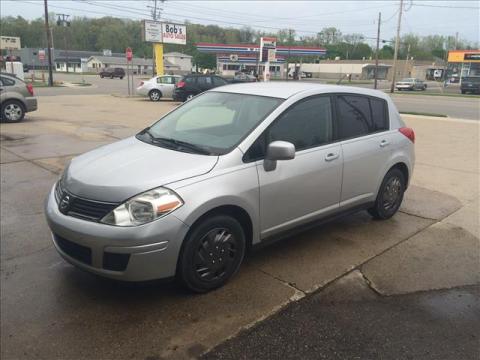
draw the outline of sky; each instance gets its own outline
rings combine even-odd
[[[216,24],[221,26],[238,28],[247,25],[256,29],[274,32],[282,28],[294,28],[297,35],[313,36],[323,28],[333,26],[340,29],[342,33],[359,33],[371,38],[368,42],[373,44],[377,31],[378,12],[382,12],[381,39],[390,39],[395,36],[400,0],[356,1],[339,0],[335,1],[219,1],[202,1],[158,0],[158,6],[163,10],[160,18],[180,22],[187,21],[203,24]],[[454,35],[458,32],[459,38],[474,43],[479,43],[480,0],[455,1],[404,0],[401,34],[414,33],[421,35]],[[122,18],[139,19],[151,18],[151,10],[155,0],[48,0],[49,12],[64,13],[73,16],[101,17],[109,15]],[[0,16],[21,16],[29,20],[43,16],[43,0],[0,0]]]

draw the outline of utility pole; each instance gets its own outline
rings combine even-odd
[[[62,26],[65,28],[64,31],[64,45],[65,49],[66,65],[66,71],[68,74],[69,70],[69,56],[68,51],[67,32],[66,27],[70,27],[70,21],[68,21],[68,19],[70,15],[62,14],[57,14],[58,17],[57,22],[57,26]]]
[[[288,61],[290,57],[291,45],[291,41],[292,37],[293,29],[289,29],[288,32],[289,32],[288,43],[288,55],[286,65],[286,79],[288,82],[289,78],[289,63]]]
[[[395,45],[393,64],[392,70],[393,70],[392,82],[390,92],[393,93],[394,91],[395,85],[396,71],[396,65],[400,40],[400,36],[401,20],[403,8],[403,0],[400,0],[400,4],[398,18],[397,31]]]
[[[459,33],[457,31],[455,37],[454,49],[457,50],[458,38]]]
[[[48,5],[47,0],[44,0],[45,20],[45,27],[47,39],[47,43],[48,51],[47,49],[48,63],[48,69],[49,73],[48,86],[53,86],[53,82],[52,63],[52,53],[51,49],[52,43],[51,34],[49,30],[48,8]]]
[[[379,12],[378,21],[377,33],[376,46],[375,66],[374,75],[374,89],[377,89],[378,71],[378,66],[379,50],[380,36],[381,16],[381,12]]]
[[[407,77],[408,63],[409,63],[410,47],[412,45],[408,44],[407,51],[406,61],[405,64],[404,68],[403,77]]]

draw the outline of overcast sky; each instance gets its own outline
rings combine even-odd
[[[239,28],[246,24],[258,30],[275,31],[281,28],[294,28],[298,35],[313,35],[324,27],[335,26],[345,33],[361,33],[368,37],[376,38],[378,12],[382,12],[382,38],[389,39],[395,36],[399,4],[399,0],[385,1],[184,1],[168,0],[163,3],[158,0],[159,6],[163,9],[162,18],[179,21],[188,20],[195,23],[220,25]],[[401,34],[413,32],[422,35],[434,34],[455,36],[457,31],[460,38],[479,43],[480,1],[443,1],[405,0]],[[154,5],[154,0],[140,0],[136,1],[126,0],[49,0],[49,11],[77,16],[100,17],[109,15],[124,18],[141,19],[150,17],[150,7]],[[0,11],[2,16],[22,16],[29,19],[43,16],[43,0],[0,0]]]

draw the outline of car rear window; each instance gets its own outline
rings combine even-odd
[[[4,86],[11,86],[15,85],[15,81],[6,77],[3,77],[2,75],[1,80]]]

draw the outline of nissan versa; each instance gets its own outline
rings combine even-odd
[[[390,98],[381,92],[366,89],[313,84],[268,82],[228,85],[210,90],[190,100],[135,136],[94,150],[73,159],[51,191],[46,202],[46,214],[56,249],[70,263],[99,275],[121,280],[136,281],[175,277],[193,291],[204,292],[221,286],[238,271],[246,252],[255,245],[278,238],[291,230],[364,208],[376,219],[389,219],[399,209],[414,166],[414,132],[404,124]]]

